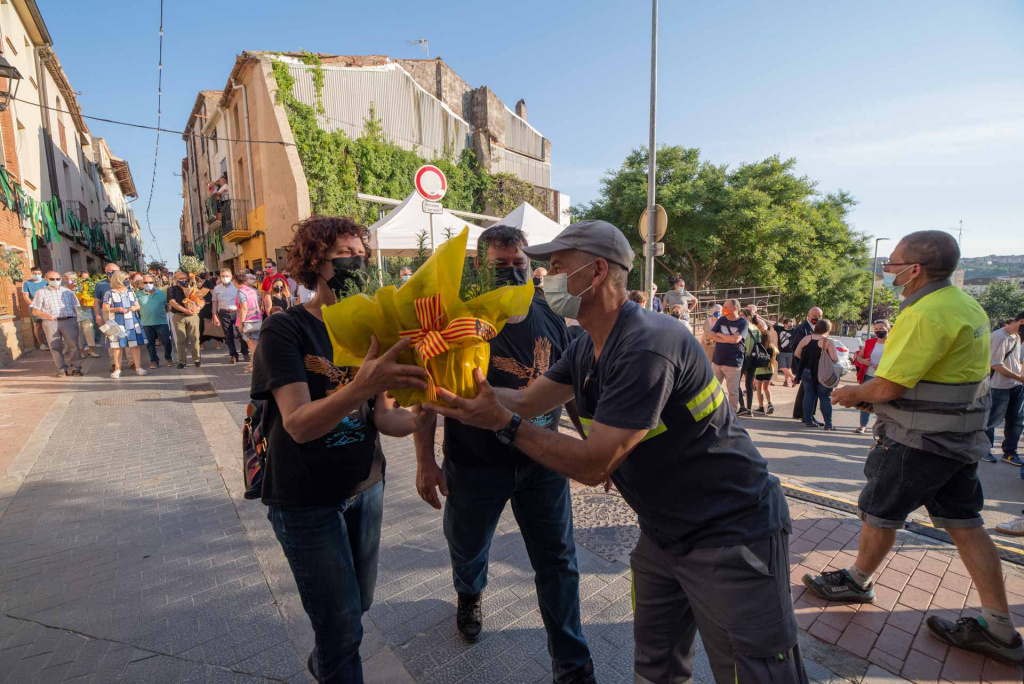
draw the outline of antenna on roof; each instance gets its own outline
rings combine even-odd
[[[407,41],[407,44],[411,46],[420,46],[425,53],[429,60],[429,40],[426,38],[422,38],[420,39],[415,39]]]

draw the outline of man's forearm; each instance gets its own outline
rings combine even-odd
[[[412,434],[415,448],[415,455],[418,463],[436,463],[435,445],[436,441],[436,426],[431,427]]]
[[[588,442],[539,427],[524,419],[517,431],[514,446],[533,460],[548,468],[577,481],[594,487],[604,482],[608,475],[603,466],[603,461],[593,456],[588,447]]]
[[[1019,382],[1024,382],[1024,375],[1015,374],[1004,366],[999,365],[990,367],[997,374]]]
[[[858,386],[852,387],[849,394],[860,403],[872,404],[889,402],[902,396],[908,388],[882,378],[875,377]]]
[[[522,401],[523,391],[509,388],[495,387],[494,391],[500,403],[513,412],[518,414],[526,421],[534,417],[533,415],[525,415],[525,411],[524,402]]]

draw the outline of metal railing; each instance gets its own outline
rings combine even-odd
[[[233,231],[248,231],[247,217],[248,213],[248,201],[240,199],[231,199],[227,200],[213,200],[213,206],[207,212],[208,219],[212,216],[212,220],[207,220],[211,230],[218,230],[222,237]]]
[[[699,336],[703,329],[711,308],[716,304],[720,305],[725,301],[731,299],[737,299],[742,307],[752,305],[757,305],[759,315],[769,320],[778,321],[780,317],[781,303],[781,286],[769,287],[747,286],[730,288],[690,291],[698,300],[698,306],[690,315],[690,322],[695,334]]]
[[[181,246],[181,250],[182,256],[196,256],[195,250],[194,243],[190,241],[182,241]]]

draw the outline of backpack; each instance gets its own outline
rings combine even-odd
[[[755,329],[748,332],[748,340],[749,340],[747,357],[749,361],[755,369],[771,365],[773,359],[762,342],[759,331]]]
[[[266,407],[266,400],[253,400],[246,406],[246,417],[243,424],[242,433],[242,458],[243,479],[245,487],[244,498],[250,500],[261,498],[267,458],[267,442],[264,432],[263,420]]]
[[[822,348],[818,366],[818,382],[824,386],[830,388],[834,388],[838,386],[842,377],[846,372],[846,367],[837,362],[833,362],[828,352],[826,344],[826,348]]]

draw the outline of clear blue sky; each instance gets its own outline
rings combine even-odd
[[[710,161],[733,165],[775,154],[799,159],[799,171],[818,181],[822,192],[843,188],[860,201],[851,218],[857,229],[875,236],[895,237],[921,228],[953,228],[963,219],[965,256],[1024,251],[1024,5],[1016,0],[967,3],[903,2],[820,3],[690,2],[661,1],[658,142],[699,147]],[[228,7],[192,0],[167,0],[165,14],[163,126],[181,131],[199,89],[223,88],[237,52],[247,49],[422,57],[407,40],[428,37],[432,57],[441,56],[473,86],[488,85],[510,106],[521,97],[529,104],[529,121],[553,142],[553,185],[579,202],[596,198],[603,173],[618,166],[630,149],[647,143],[650,11],[645,2],[618,0],[523,0],[499,5],[452,0],[442,3],[393,0],[387,3],[253,0]],[[39,5],[85,113],[153,125],[156,115],[158,1],[39,0]],[[163,134],[151,216],[164,259],[176,258],[181,207],[179,172],[185,146],[179,136]],[[115,153],[129,159],[140,194],[136,207],[144,218],[153,165],[154,133],[90,122],[93,133],[107,137]],[[144,227],[148,258],[158,256]]]

